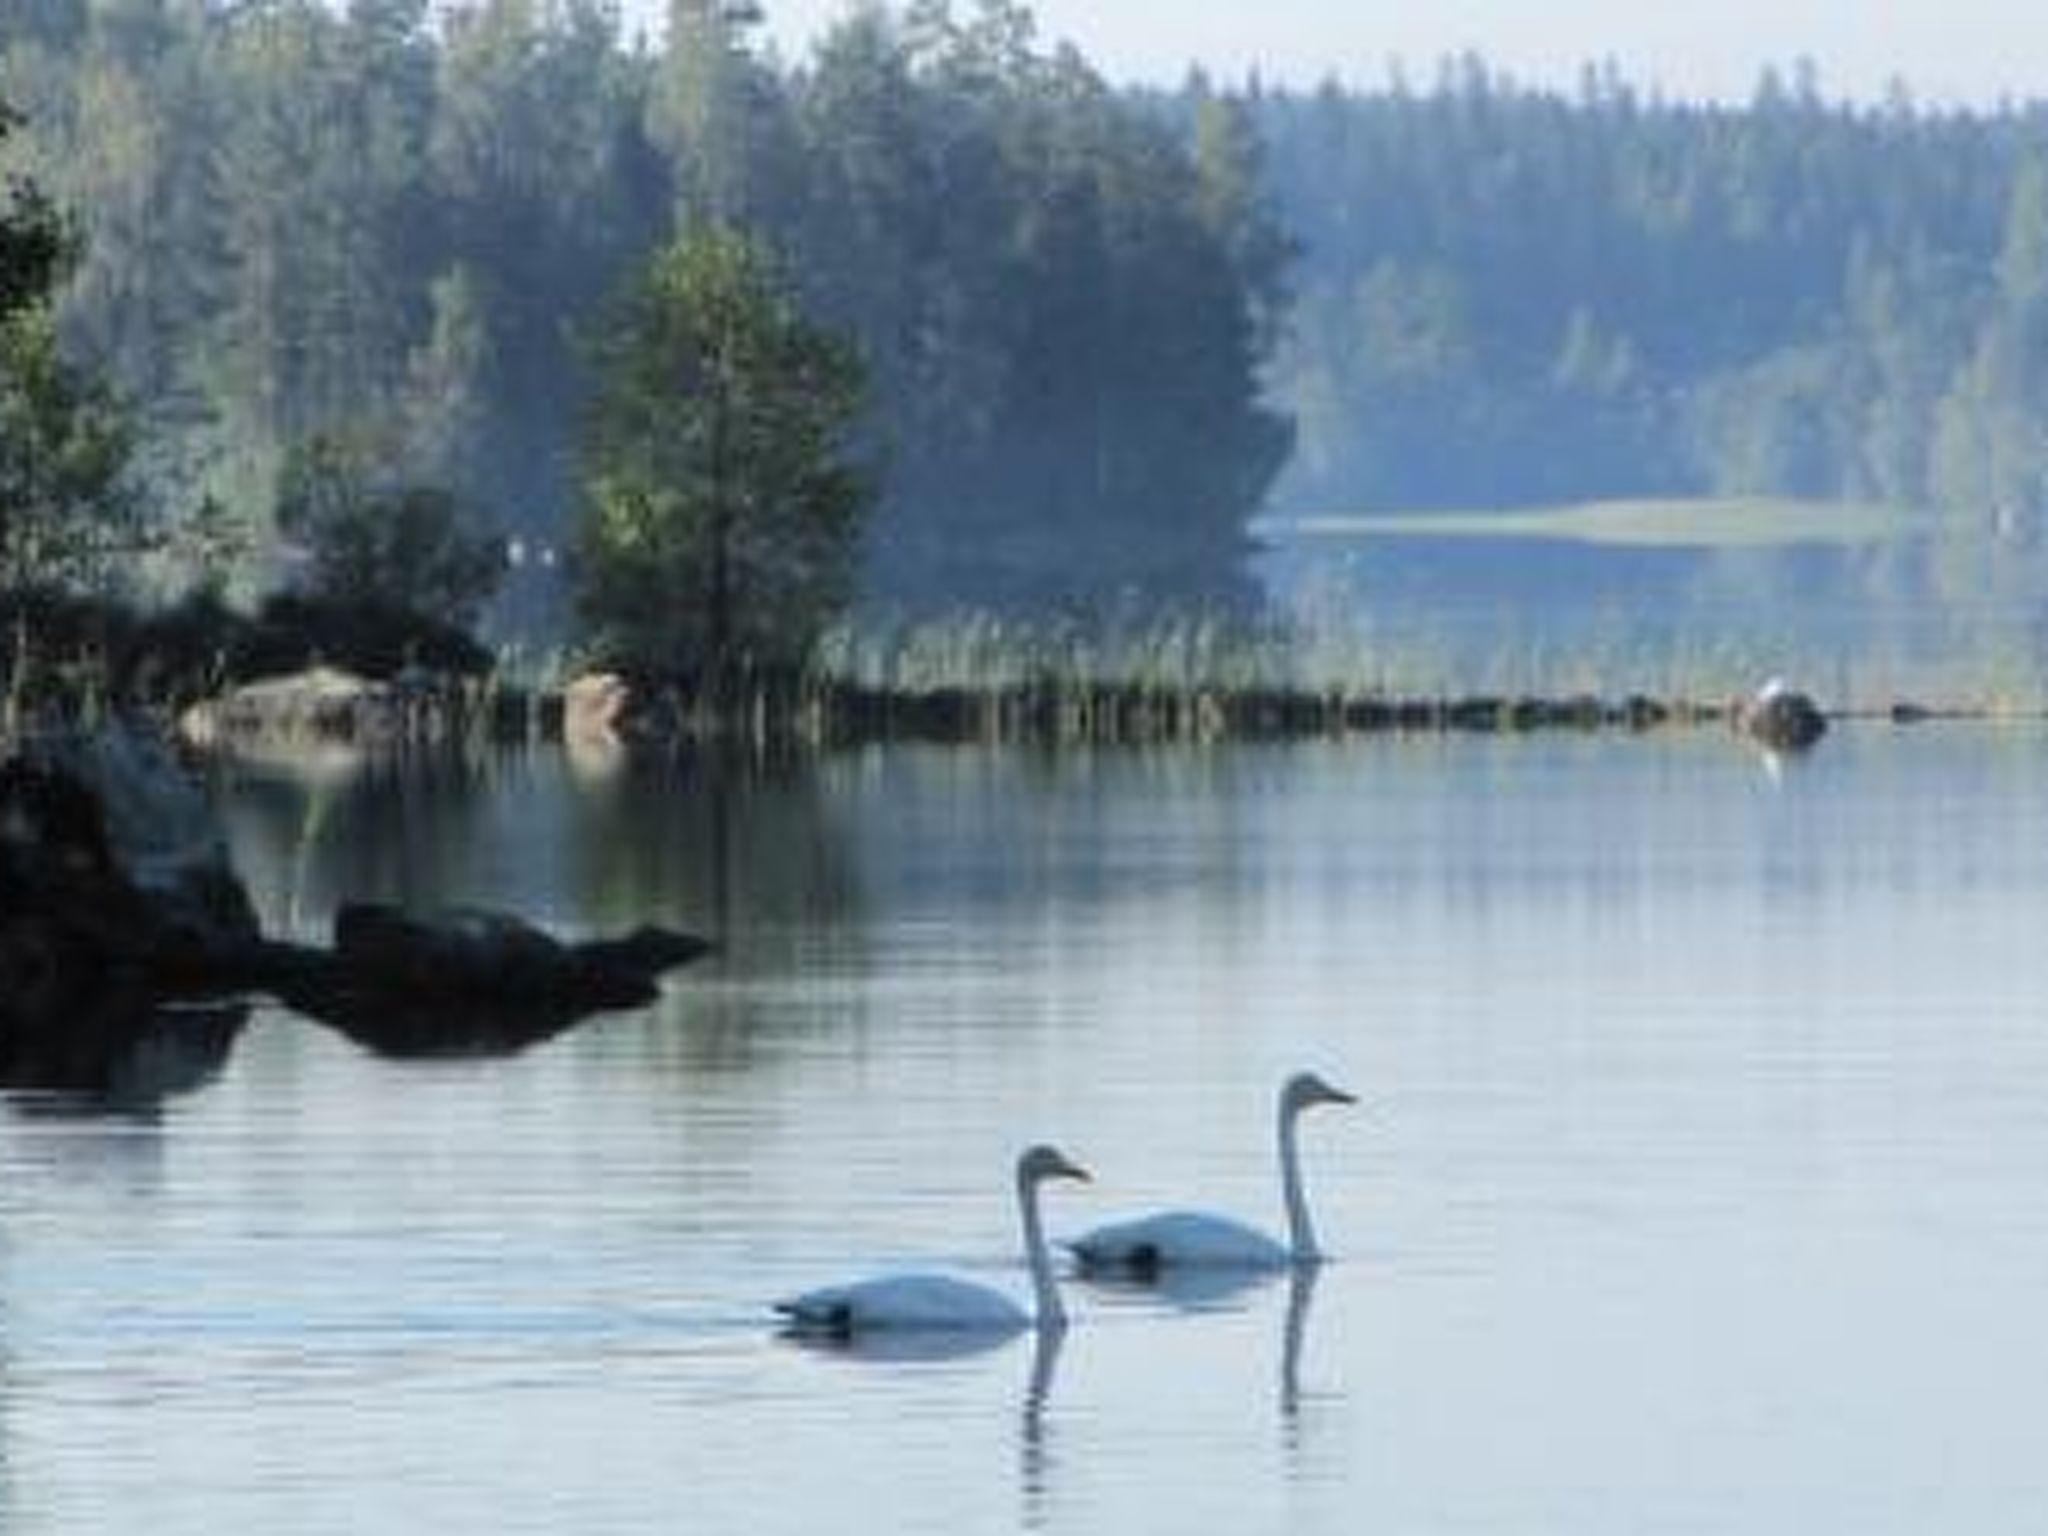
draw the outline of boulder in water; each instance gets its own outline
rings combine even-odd
[[[597,1011],[638,1006],[657,997],[659,975],[709,952],[711,944],[693,935],[646,926],[617,939],[565,944],[515,916],[482,909],[458,909],[429,916],[412,915],[383,904],[353,902],[336,913],[332,950],[274,951],[273,987],[290,1005],[389,1055],[428,1055],[510,1051],[550,1036]]]
[[[1775,677],[1755,694],[1737,702],[1730,715],[1737,728],[1772,751],[1802,751],[1812,746],[1827,730],[1827,720],[1811,696],[1791,688]]]

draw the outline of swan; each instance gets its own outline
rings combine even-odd
[[[1052,1146],[1036,1145],[1023,1152],[1016,1163],[1015,1184],[1021,1216],[1025,1254],[1034,1292],[1035,1309],[1028,1313],[1005,1293],[944,1274],[910,1273],[883,1276],[845,1285],[819,1288],[773,1304],[793,1332],[849,1339],[881,1330],[1015,1331],[1034,1324],[1042,1330],[1060,1330],[1068,1321],[1055,1282],[1038,1206],[1038,1185],[1049,1179],[1090,1180],[1090,1174]]]
[[[1299,1164],[1295,1121],[1303,1110],[1318,1104],[1353,1104],[1356,1096],[1331,1085],[1313,1072],[1300,1072],[1286,1080],[1278,1098],[1278,1142],[1289,1239],[1285,1244],[1257,1229],[1229,1217],[1203,1211],[1171,1211],[1104,1225],[1065,1242],[1083,1271],[1122,1273],[1150,1277],[1167,1268],[1194,1267],[1277,1269],[1293,1264],[1316,1264],[1323,1258],[1313,1230]]]

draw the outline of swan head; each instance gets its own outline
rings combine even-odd
[[[1086,1182],[1092,1179],[1087,1170],[1050,1145],[1041,1144],[1030,1147],[1018,1158],[1017,1175],[1021,1184],[1033,1185],[1049,1179],[1068,1179]]]
[[[1284,1112],[1291,1115],[1310,1107],[1322,1104],[1356,1104],[1356,1095],[1331,1084],[1314,1072],[1302,1071],[1289,1078],[1282,1090],[1281,1103]]]

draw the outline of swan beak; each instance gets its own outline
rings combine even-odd
[[[1093,1182],[1091,1173],[1086,1168],[1071,1162],[1067,1162],[1061,1172],[1062,1176],[1082,1182]]]
[[[1356,1105],[1359,1101],[1357,1095],[1343,1089],[1332,1086],[1325,1085],[1323,1096],[1325,1102],[1344,1105]]]

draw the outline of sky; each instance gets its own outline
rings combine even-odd
[[[1330,75],[1360,87],[1383,83],[1390,59],[1401,59],[1416,83],[1427,83],[1439,58],[1470,48],[1529,84],[1574,85],[1581,63],[1612,58],[1634,84],[1676,98],[1747,99],[1764,65],[1811,57],[1826,95],[1877,101],[1897,77],[1924,103],[1991,105],[2003,98],[2048,97],[2048,7],[2014,0],[1476,0],[1035,0],[1042,39],[1068,39],[1112,80],[1176,83],[1194,61],[1229,83],[1256,67],[1268,81],[1310,86]],[[763,0],[771,31],[786,56],[800,56],[809,39],[842,12],[848,0]],[[625,0],[629,16],[660,12],[662,0]]]

